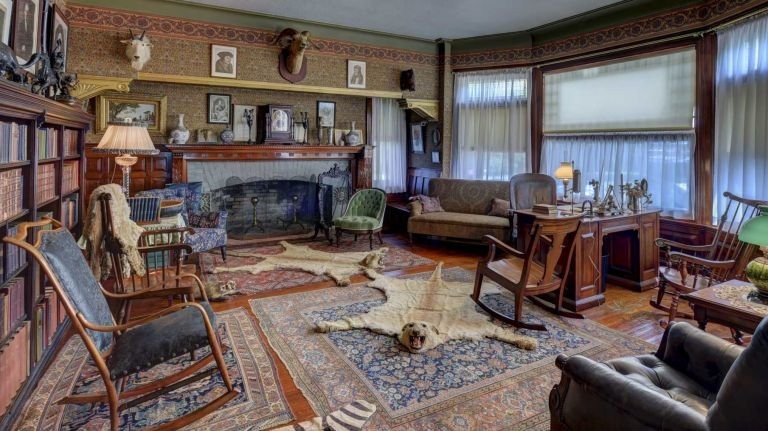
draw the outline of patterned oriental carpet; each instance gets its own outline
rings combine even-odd
[[[185,428],[189,430],[226,430],[263,429],[290,422],[293,418],[277,378],[277,372],[253,321],[245,310],[241,308],[217,314],[222,340],[230,349],[225,355],[230,375],[241,394],[220,409]],[[109,429],[109,412],[106,404],[86,405],[58,405],[52,404],[74,387],[74,393],[85,392],[103,384],[80,338],[74,335],[66,344],[40,382],[23,411],[20,421],[14,429],[23,430],[94,430]],[[198,407],[221,392],[211,393],[211,389],[219,390],[223,387],[219,373],[213,375],[123,412],[120,424],[120,430],[143,429],[169,420]],[[133,376],[128,384],[159,375],[166,375],[179,367],[183,361],[189,361],[188,354],[145,372]],[[200,350],[196,358],[202,358],[208,352]]]
[[[296,270],[278,270],[262,272],[255,275],[245,271],[217,273],[213,275],[212,270],[217,267],[228,267],[232,268],[256,264],[261,258],[229,255],[226,262],[222,262],[221,255],[217,252],[201,253],[200,256],[203,273],[203,282],[217,284],[234,281],[237,293],[242,294],[250,294],[292,287],[329,280],[331,278],[321,275],[316,275]],[[383,259],[383,267],[378,272],[385,272],[397,270],[423,265],[434,264],[432,260],[421,257],[407,250],[385,244],[389,249]],[[307,245],[314,249],[327,252],[365,252],[369,251],[368,241],[361,239],[356,242],[350,241],[343,243],[338,248],[334,245],[329,245],[327,241],[300,242],[296,241],[291,243],[297,245]],[[277,254],[283,252],[284,248],[278,244],[246,247],[236,249],[237,253]]]
[[[560,380],[560,372],[553,363],[559,353],[580,354],[599,360],[653,351],[655,347],[588,320],[562,319],[527,303],[523,314],[526,320],[540,321],[546,324],[548,331],[519,330],[521,334],[537,338],[539,346],[536,350],[527,351],[497,340],[471,341],[452,341],[422,354],[411,354],[393,337],[381,335],[362,329],[324,334],[312,331],[316,322],[362,313],[383,302],[383,293],[359,283],[349,287],[328,289],[252,300],[251,304],[268,339],[317,413],[322,416],[356,399],[364,399],[377,405],[377,411],[367,429],[376,430],[540,430],[549,430],[548,395],[553,385]],[[512,313],[514,303],[510,294],[488,295],[487,301],[506,313]],[[475,274],[460,268],[443,270],[444,280],[471,282]],[[428,271],[413,276],[421,278],[430,276]]]

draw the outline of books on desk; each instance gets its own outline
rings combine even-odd
[[[558,214],[558,208],[556,205],[544,204],[534,204],[532,211],[540,214],[554,216]]]

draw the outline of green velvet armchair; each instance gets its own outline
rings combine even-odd
[[[383,244],[381,233],[386,206],[386,193],[380,189],[374,188],[372,189],[363,189],[356,192],[351,198],[343,215],[333,220],[333,224],[336,234],[336,245],[339,246],[341,236],[343,232],[354,234],[356,241],[358,235],[367,234],[369,238],[370,249],[373,249],[373,234],[376,233],[381,244]]]

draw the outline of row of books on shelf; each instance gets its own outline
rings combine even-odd
[[[63,134],[64,154],[66,156],[78,155],[78,142],[79,132],[75,130],[66,129]]]
[[[79,220],[79,195],[76,194],[69,197],[62,202],[62,211],[60,221],[69,229],[73,228],[77,224]]]
[[[58,157],[58,129],[50,127],[48,128],[42,128],[37,130],[38,159],[46,159]]]
[[[7,219],[21,212],[23,201],[23,177],[21,168],[16,168],[3,171],[0,171],[0,221]]]
[[[69,192],[79,187],[79,161],[69,161],[65,162],[62,168],[62,194]]]
[[[20,268],[27,262],[27,253],[19,247],[6,243],[4,248],[0,243],[0,284],[9,278]],[[20,222],[8,225],[7,236],[14,236],[18,231],[18,225]]]
[[[27,125],[13,122],[0,122],[0,142],[9,144],[0,145],[0,163],[9,163],[27,160]]]
[[[4,285],[0,292],[0,340],[4,340],[11,331],[15,330],[19,322],[24,318],[25,312],[24,302],[25,294],[24,278],[14,278]]]
[[[56,293],[52,287],[46,287],[44,295],[35,307],[34,314],[35,327],[37,332],[36,337],[37,342],[35,352],[35,361],[39,361],[45,350],[50,344],[60,324],[66,316],[66,312]]]
[[[37,179],[37,191],[35,197],[38,204],[54,198],[56,196],[55,189],[56,182],[55,173],[55,164],[44,164],[38,166]]]

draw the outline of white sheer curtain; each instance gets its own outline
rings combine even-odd
[[[398,102],[394,99],[372,98],[372,144],[374,148],[372,172],[373,178],[373,186],[384,190],[388,193],[398,193],[406,191],[406,124],[405,113],[399,106]]]
[[[592,178],[601,182],[600,190],[603,195],[609,185],[619,186],[622,174],[625,182],[647,179],[653,198],[652,206],[662,209],[664,214],[684,218],[692,218],[693,180],[693,152],[695,141],[693,118],[695,102],[695,49],[689,49],[563,72],[546,73],[544,77],[544,139],[542,149],[541,172],[552,175],[560,162],[573,160],[576,168],[582,171],[582,189],[587,197],[591,197],[592,189],[586,185]]]
[[[529,107],[530,69],[520,70],[505,69],[501,70],[461,73],[455,74],[454,91],[454,114],[453,147],[451,167],[451,175],[455,178],[493,180],[507,180],[514,174],[530,171],[530,120]]]
[[[714,190],[714,218],[723,212],[725,203],[722,195],[726,190],[741,196],[763,199],[768,199],[768,17],[764,16],[718,33],[718,52],[716,78],[715,151]]]
[[[694,141],[694,133],[646,133],[632,132],[631,134],[607,133],[595,134],[551,135],[545,136],[542,155],[541,172],[552,174],[562,161],[574,161],[575,168],[580,169],[582,173],[582,196],[592,199],[592,189],[587,183],[592,179],[601,180],[600,193],[604,195],[608,184],[618,187],[622,175],[625,182],[631,182],[636,179],[647,178],[653,198],[652,207],[662,207],[664,215],[686,218],[692,218],[691,207],[693,176],[691,165],[691,158]]]

